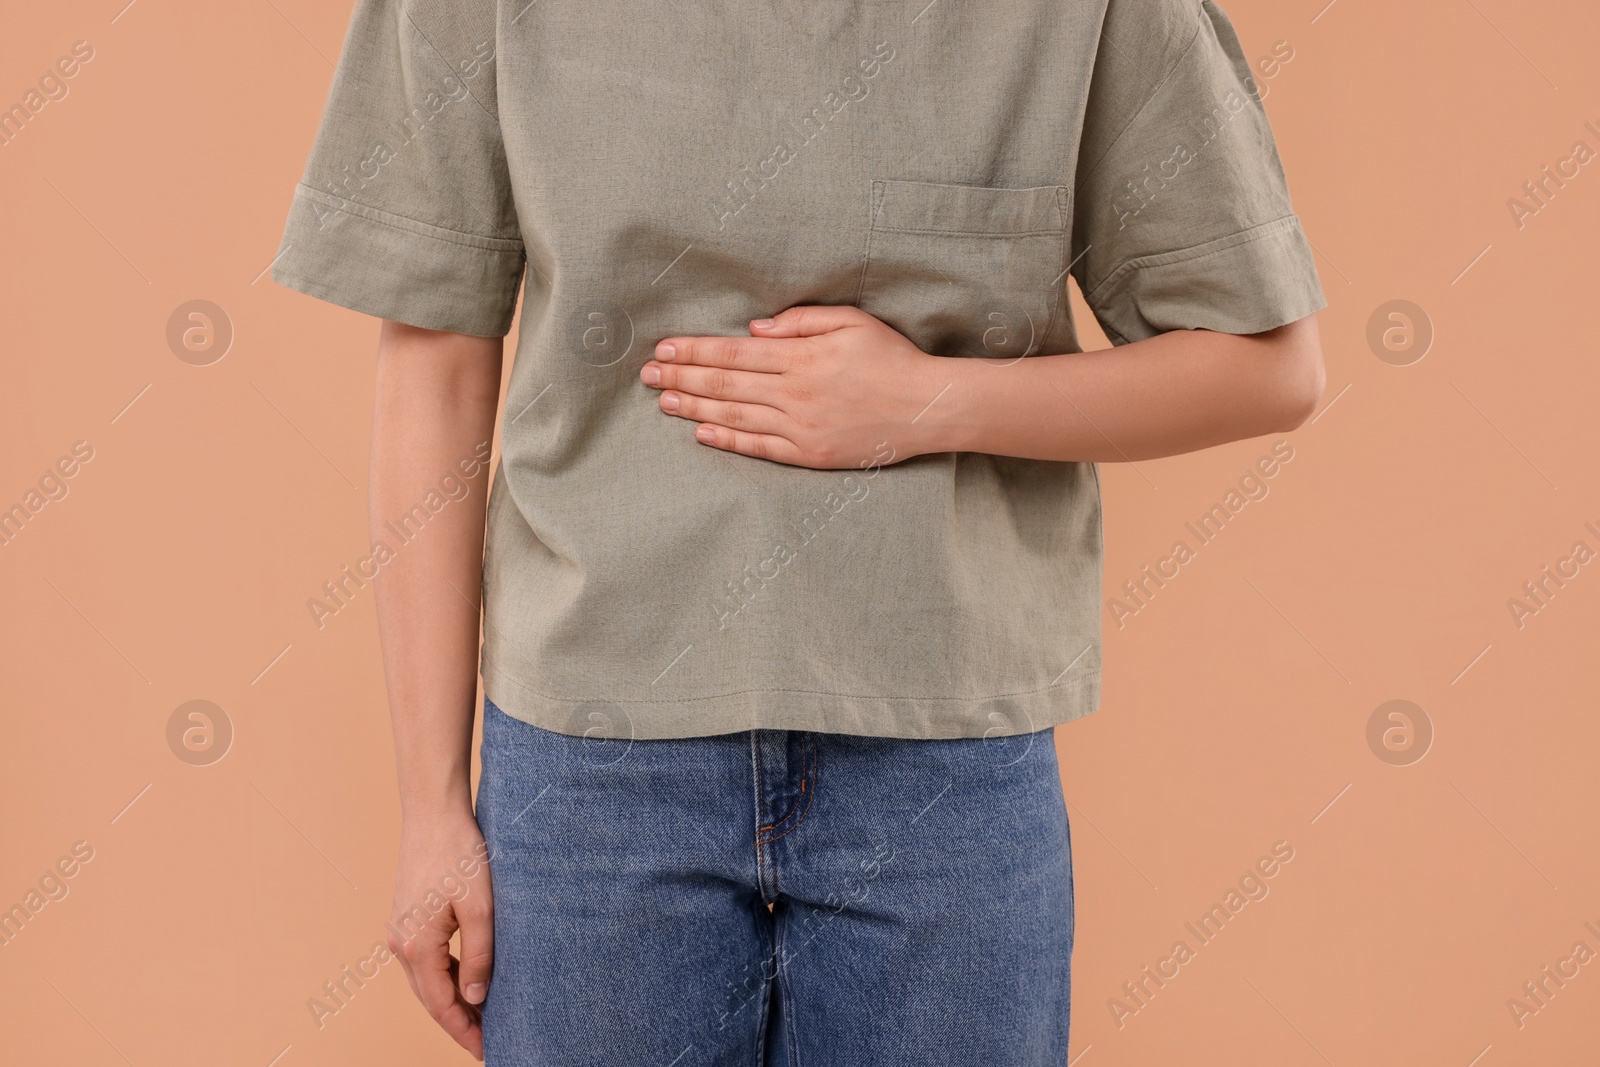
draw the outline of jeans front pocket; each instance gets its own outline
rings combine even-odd
[[[1036,354],[1060,313],[1065,291],[1066,254],[1070,227],[1070,188],[1064,185],[1023,188],[984,187],[895,180],[874,180],[871,184],[871,220],[857,306],[902,333],[924,351],[934,355],[1011,359]]]

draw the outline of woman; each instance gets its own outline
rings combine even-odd
[[[1323,373],[1313,315],[1325,303],[1248,64],[1224,12],[1206,0],[805,3],[360,0],[273,274],[280,283],[380,318],[370,515],[383,552],[378,604],[404,815],[391,942],[424,1005],[456,1041],[495,1064],[1058,1064],[1066,1061],[1073,919],[1070,846],[1052,729],[1098,708],[1101,529],[1096,464],[1167,456],[1300,425],[1321,395]],[[525,296],[486,517],[482,493],[453,503],[427,490],[445,476],[476,477],[500,407],[502,348],[522,286]],[[1116,348],[1082,354],[1066,295],[1069,272]],[[474,810],[469,782],[482,581],[483,773]]]

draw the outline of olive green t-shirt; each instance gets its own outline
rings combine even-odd
[[[775,0],[766,4],[717,0],[358,0],[315,145],[293,202],[273,276],[279,283],[368,314],[433,329],[503,336],[525,294],[488,511],[482,670],[487,696],[512,716],[551,730],[649,739],[780,728],[919,738],[1028,733],[1094,712],[1100,699],[1101,510],[1096,466],[958,453],[881,457],[860,470],[805,470],[698,444],[693,422],[663,414],[637,372],[666,335],[748,335],[747,322],[802,304],[858,305],[936,356],[1022,358],[1080,351],[1066,288],[1071,272],[1108,337],[1120,345],[1184,327],[1253,334],[1307,316],[1325,304],[1247,58],[1224,12],[1208,0]]]

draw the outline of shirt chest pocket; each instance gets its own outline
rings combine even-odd
[[[923,351],[940,356],[1015,358],[1035,354],[1057,319],[1064,292],[1070,211],[1070,187],[998,188],[877,179],[871,183],[871,222],[856,305],[906,336]]]

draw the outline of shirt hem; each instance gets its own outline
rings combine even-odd
[[[1124,262],[1099,282],[1084,290],[1084,298],[1109,339],[1115,344],[1131,343],[1173,330],[1199,328],[1244,335],[1263,332],[1305,317],[1328,306],[1312,261],[1312,252],[1297,215],[1291,214],[1193,246],[1138,257]]]
[[[280,251],[270,270],[274,282],[318,299],[362,313],[423,328],[486,337],[504,337],[510,330],[524,273],[524,257],[520,242],[459,233],[344,200],[301,184],[293,200]],[[318,214],[319,207],[328,209],[328,226]]]
[[[718,735],[764,728],[925,740],[1009,736],[1035,732],[1082,718],[1099,709],[1101,679],[1099,669],[1077,672],[1067,681],[1030,692],[970,697],[901,697],[831,693],[801,690],[757,689],[683,700],[619,701],[557,697],[537,691],[510,674],[486,663],[482,672],[485,696],[513,718],[546,730],[575,736],[594,735],[631,740],[666,739]]]

